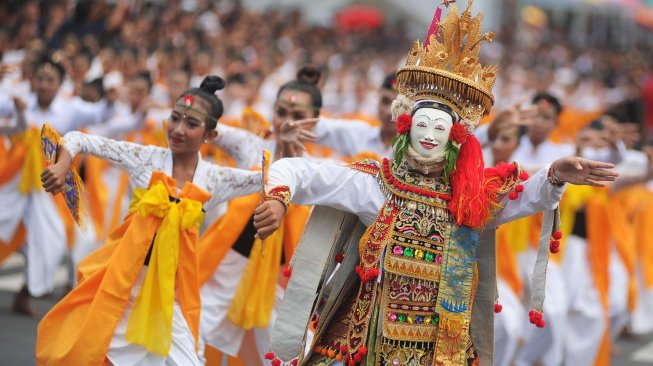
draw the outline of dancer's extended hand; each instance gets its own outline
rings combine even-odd
[[[319,119],[317,118],[310,118],[301,120],[293,121],[291,120],[284,122],[280,128],[280,142],[283,153],[283,157],[294,157],[301,156],[306,149],[304,145],[305,142],[315,142],[318,138],[312,131]]]
[[[257,207],[254,213],[254,226],[257,231],[256,236],[263,240],[265,239],[273,233],[281,226],[283,218],[284,218],[286,209],[282,202],[275,200],[268,200]]]
[[[556,160],[553,164],[553,172],[557,178],[568,183],[578,185],[586,185],[602,187],[604,182],[614,181],[619,174],[613,170],[614,164],[590,160],[578,157],[569,157]]]
[[[41,174],[41,180],[44,190],[53,194],[56,194],[63,191],[66,175],[72,164],[72,158],[69,152],[64,148],[60,146],[59,150],[57,162],[44,170]]]

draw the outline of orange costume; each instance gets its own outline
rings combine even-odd
[[[73,132],[64,136],[64,146],[73,156],[80,152],[88,153],[110,161],[127,172],[133,187],[137,187],[126,220],[108,236],[107,244],[80,263],[78,277],[80,284],[48,313],[38,326],[36,356],[39,365],[101,365],[108,358],[113,364],[121,364],[156,365],[164,364],[167,358],[182,364],[201,364],[196,353],[199,324],[200,303],[199,298],[199,261],[196,247],[199,229],[204,217],[203,206],[210,207],[243,194],[251,193],[259,189],[261,182],[260,173],[216,166],[199,159],[192,183],[187,182],[181,191],[177,192],[175,181],[167,177],[172,171],[172,154],[169,149],[141,145]]]
[[[37,353],[38,364],[78,364],[99,365],[104,362],[116,326],[123,314],[151,245],[154,244],[147,275],[141,291],[143,309],[166,309],[161,313],[152,313],[150,319],[139,319],[137,332],[151,333],[160,336],[166,333],[160,326],[166,324],[165,313],[171,315],[172,305],[169,300],[177,299],[193,336],[197,339],[199,323],[199,308],[198,261],[195,250],[199,226],[203,218],[201,206],[210,197],[208,193],[187,182],[179,196],[175,195],[175,181],[158,172],[153,174],[150,187],[147,191],[139,190],[135,192],[129,214],[121,226],[111,233],[105,245],[81,262],[79,268],[79,285],[51,310],[38,326]],[[168,287],[167,297],[150,295],[151,305],[146,305],[146,287],[157,286]],[[160,270],[176,270],[176,277]],[[169,345],[170,339],[163,339],[161,346]],[[146,328],[159,323],[159,328]],[[171,202],[169,196],[180,201]],[[184,227],[175,233],[178,226]]]

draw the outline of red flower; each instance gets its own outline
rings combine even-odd
[[[457,143],[458,144],[463,144],[466,140],[469,135],[469,133],[467,129],[460,123],[454,123],[450,132],[449,140]]]
[[[407,133],[410,129],[412,124],[412,117],[407,114],[403,114],[398,117],[397,122],[397,130],[400,135]]]

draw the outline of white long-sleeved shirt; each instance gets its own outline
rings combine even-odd
[[[106,138],[73,131],[68,133],[64,137],[64,147],[74,156],[79,153],[90,154],[108,161],[126,172],[129,177],[132,188],[147,188],[153,171],[161,171],[172,177],[173,159],[170,149],[150,145],[146,146],[124,141],[117,141]],[[213,197],[204,205],[207,211],[222,202],[244,195],[256,192],[261,189],[262,179],[260,172],[221,167],[204,161],[200,156],[193,178],[193,184],[210,193]]]
[[[29,125],[39,128],[45,123],[49,123],[55,130],[61,134],[76,130],[89,125],[98,124],[111,118],[115,112],[114,108],[108,105],[106,101],[101,101],[97,103],[92,103],[86,102],[77,97],[68,100],[58,97],[55,98],[47,109],[43,110],[39,106],[35,95],[31,95],[26,101],[25,117]],[[16,113],[15,106],[11,98],[0,98],[0,115],[7,117],[14,117]]]
[[[371,152],[381,157],[391,157],[393,153],[392,147],[386,147],[381,138],[381,131],[379,127],[372,126],[362,121],[354,120],[336,119],[321,116],[314,132],[318,136],[317,143],[328,147],[345,156],[354,156],[366,152]]]
[[[512,155],[512,159],[519,162],[524,170],[530,172],[534,172],[560,158],[576,156],[576,146],[571,144],[557,144],[547,140],[541,143],[537,146],[534,146],[528,136],[524,135],[520,140],[519,145]],[[626,150],[623,142],[618,141],[616,150],[605,148],[596,149],[592,148],[584,148],[581,152],[581,156],[588,159],[617,164],[621,161]]]
[[[375,176],[349,168],[325,163],[319,164],[300,158],[289,158],[280,160],[271,165],[266,189],[277,186],[288,186],[291,194],[291,202],[300,205],[324,205],[355,214],[360,218],[362,223],[368,226],[372,223],[386,201],[386,197],[381,191]],[[524,184],[524,190],[516,200],[510,200],[507,195],[502,198],[500,203],[502,208],[495,214],[494,219],[488,226],[495,226],[543,211],[552,209],[556,207],[565,189],[552,186],[546,179],[548,167],[541,170],[530,178]]]
[[[123,139],[127,133],[144,128],[146,114],[140,111],[133,112],[130,107],[124,104],[120,104],[115,107],[115,112],[111,118],[104,122],[88,126],[88,132],[91,134],[116,139]]]

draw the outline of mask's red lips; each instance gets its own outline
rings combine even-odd
[[[424,148],[429,149],[429,150],[434,148],[438,146],[438,144],[431,143],[423,141],[420,141],[420,143]]]

